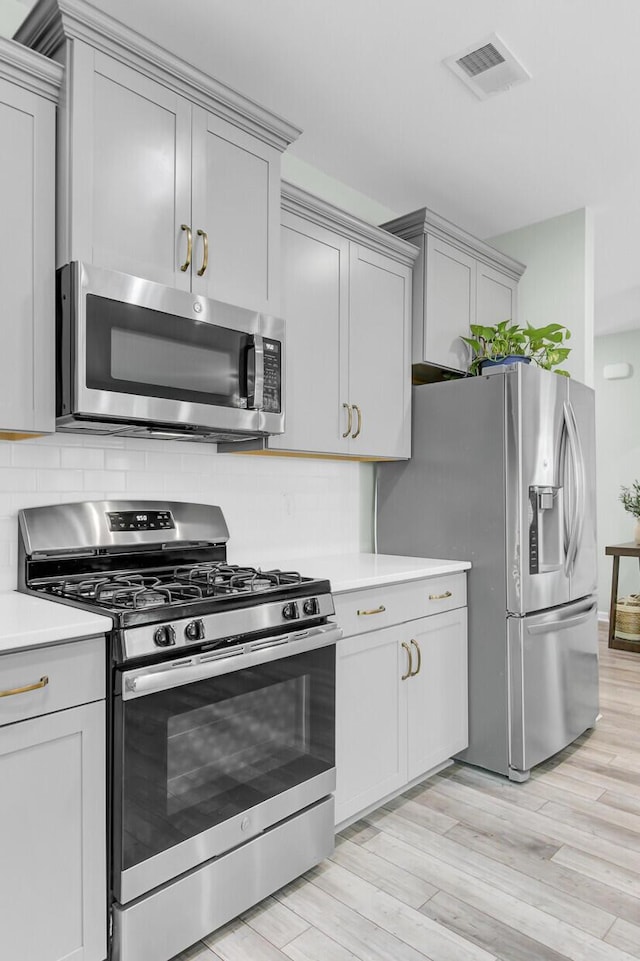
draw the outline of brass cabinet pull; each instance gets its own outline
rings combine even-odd
[[[358,425],[355,431],[352,435],[352,439],[356,439],[360,435],[362,426],[362,414],[361,410],[358,405],[353,404],[353,408],[357,414],[357,419]]]
[[[33,684],[4,691],[0,691],[0,698],[26,693],[43,688],[48,685],[49,681],[48,676],[42,676],[39,681]]]
[[[368,610],[357,610],[357,614],[360,616],[365,616],[378,614],[384,612],[386,609],[384,605],[380,605],[379,607],[374,609]]]
[[[343,403],[343,408],[346,408],[348,413],[348,422],[346,431],[342,435],[343,438],[347,438],[351,432],[352,428],[352,409],[350,405],[346,403]]]
[[[190,226],[186,224],[181,224],[181,230],[187,232],[187,249],[186,260],[180,267],[180,271],[186,272],[189,268],[191,264],[193,246],[192,233]]]
[[[444,599],[448,598],[452,596],[452,591],[445,591],[444,593],[438,594],[429,594],[429,600],[435,600]]]
[[[209,248],[208,235],[206,231],[198,229],[196,234],[202,238],[203,242],[203,258],[201,267],[197,272],[198,276],[203,276],[208,266],[209,256]]]
[[[421,653],[420,648],[417,642],[412,638],[409,643],[416,648],[417,654],[417,666],[416,670],[411,673],[412,677],[416,676],[420,671],[421,667]]]
[[[412,655],[409,646],[406,642],[402,642],[401,645],[406,652],[408,656],[408,669],[406,673],[401,676],[401,680],[405,680],[412,676]]]

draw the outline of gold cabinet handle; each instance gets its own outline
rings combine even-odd
[[[417,642],[412,638],[409,643],[416,649],[417,653],[417,666],[416,670],[411,673],[412,677],[416,676],[420,671],[421,667],[421,653],[420,648]]]
[[[448,598],[452,596],[452,591],[445,591],[444,593],[438,594],[429,594],[429,600],[435,600],[444,599]]]
[[[360,435],[362,427],[362,414],[361,410],[358,405],[353,404],[353,408],[356,412],[357,416],[357,428],[352,435],[352,439],[356,439]]]
[[[22,694],[43,688],[48,685],[49,681],[48,676],[42,676],[39,681],[33,684],[3,691],[0,691],[0,698],[5,697]]]
[[[191,264],[193,245],[192,231],[189,225],[185,224],[181,224],[181,230],[187,232],[187,249],[186,260],[180,267],[180,271],[186,272],[189,268]]]
[[[384,612],[386,609],[384,605],[380,605],[378,608],[367,610],[357,610],[358,616],[365,616],[378,614]]]
[[[406,652],[408,656],[408,668],[406,673],[401,676],[401,680],[405,680],[412,676],[412,655],[409,646],[406,642],[402,642],[401,645]]]
[[[196,234],[202,238],[203,242],[203,258],[201,267],[197,272],[198,276],[203,276],[208,266],[209,256],[209,248],[208,235],[206,231],[198,229]]]
[[[346,403],[343,403],[342,407],[347,409],[348,415],[348,422],[346,431],[342,435],[343,438],[347,438],[351,432],[352,428],[352,409],[350,405]]]

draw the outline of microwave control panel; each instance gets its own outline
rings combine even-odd
[[[281,413],[281,371],[282,363],[281,342],[264,337],[263,341],[264,357],[264,375],[263,410],[267,412]]]

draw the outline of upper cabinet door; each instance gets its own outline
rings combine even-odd
[[[244,132],[238,127],[198,107],[193,107],[193,190],[192,221],[194,245],[192,288],[194,292],[266,313],[279,313],[279,233],[280,227],[279,150]]]
[[[78,259],[182,289],[190,289],[190,272],[179,269],[187,258],[187,233],[180,225],[191,225],[191,105],[173,91],[81,43],[74,44],[74,68],[72,72],[71,126],[70,205],[61,204],[61,215],[70,212],[67,244],[62,237],[60,262]]]
[[[334,232],[284,211],[282,217],[283,314],[286,319],[285,435],[270,437],[270,448],[324,453],[347,453],[349,440],[343,437],[347,424],[347,412],[342,406],[348,396],[349,242]]]
[[[349,393],[353,414],[350,454],[368,457],[410,457],[410,400],[411,366],[409,341],[411,318],[411,268],[355,243],[350,244]]]
[[[54,103],[3,79],[0,83],[0,134],[4,147],[0,153],[0,209],[2,213],[2,229],[0,243],[0,288],[2,292],[2,356],[0,362],[0,431],[44,433],[55,429],[54,412],[54,196],[55,107]]]
[[[456,247],[434,236],[426,235],[426,268],[424,274],[425,289],[424,296],[425,309],[423,319],[422,356],[414,356],[414,362],[425,362],[456,370],[465,369],[468,362],[466,348],[459,336],[468,334],[470,324],[475,323],[476,309],[476,260]]]
[[[486,326],[492,326],[506,320],[517,322],[516,311],[517,281],[489,266],[479,262],[477,266],[476,293],[477,308],[476,313],[476,323]]]

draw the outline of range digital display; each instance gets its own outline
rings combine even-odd
[[[175,525],[170,511],[148,511],[144,512],[125,511],[121,512],[107,512],[110,531],[144,531],[166,529],[174,529]]]

